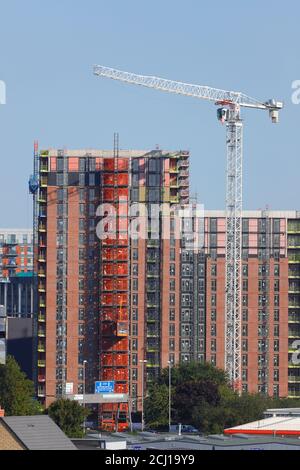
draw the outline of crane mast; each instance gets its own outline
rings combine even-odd
[[[277,123],[279,119],[279,110],[283,108],[283,103],[273,99],[263,103],[240,92],[230,91],[204,86],[174,81],[152,76],[139,75],[99,65],[95,65],[94,70],[95,75],[113,79],[128,83],[168,92],[210,101],[220,106],[217,111],[218,118],[222,123],[226,122],[226,137],[227,159],[226,182],[226,236],[225,259],[225,306],[224,317],[225,339],[225,370],[234,389],[241,393],[241,320],[242,316],[241,287],[242,231],[242,173],[243,151],[243,124],[240,114],[241,107],[265,110],[269,111],[269,115],[273,123]]]

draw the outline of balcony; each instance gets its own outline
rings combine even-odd
[[[38,397],[45,397],[45,393],[46,393],[44,388],[42,388],[38,387]]]
[[[45,173],[48,172],[48,165],[45,165],[44,163],[40,165],[40,171],[41,173]]]
[[[38,202],[41,203],[46,203],[47,201],[47,195],[45,194],[40,194],[38,198]]]
[[[39,343],[38,346],[38,352],[45,352],[45,344],[43,343]]]
[[[46,317],[45,314],[40,314],[38,317],[38,321],[41,322],[45,322],[46,321]]]
[[[38,367],[45,367],[46,365],[46,361],[44,360],[38,360]]]
[[[295,279],[300,278],[300,271],[296,270],[289,270],[289,271],[288,275],[289,279]]]
[[[42,251],[39,251],[38,257],[38,261],[43,263],[46,262],[46,254],[45,250],[40,250]]]
[[[45,331],[44,329],[39,329],[38,332],[38,337],[45,337],[46,336]]]
[[[147,331],[147,332],[146,336],[151,338],[152,337],[159,337],[160,335],[159,331]]]
[[[46,380],[46,379],[45,375],[38,375],[38,382],[45,382]]]
[[[169,169],[169,173],[171,174],[175,174],[179,173],[179,169],[176,165],[176,167],[170,167]]]
[[[298,392],[293,392],[289,391],[288,394],[288,398],[300,398],[300,391]]]
[[[178,188],[179,186],[179,182],[176,180],[172,180],[174,181],[170,181],[170,188]]]
[[[180,160],[178,163],[179,167],[189,167],[189,163],[188,158],[187,158]]]
[[[45,300],[43,299],[41,299],[39,303],[39,307],[45,308],[46,306]]]
[[[48,183],[48,181],[47,177],[43,177],[43,175],[40,179],[40,186],[43,187],[47,187]]]
[[[41,270],[41,268],[38,272],[38,276],[41,277],[45,277],[46,275],[46,271],[45,270]]]
[[[179,197],[177,196],[170,196],[170,203],[179,203]]]
[[[300,383],[300,376],[292,376],[294,377],[289,376],[288,378],[288,382],[291,383]]]
[[[42,223],[40,223],[38,228],[39,232],[46,232],[46,225]]]
[[[289,253],[288,256],[288,262],[291,263],[300,263],[300,256],[299,254],[295,254]]]

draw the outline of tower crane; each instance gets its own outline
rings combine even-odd
[[[270,120],[274,123],[279,123],[279,112],[283,107],[283,102],[273,99],[263,102],[248,96],[240,92],[230,91],[199,85],[180,82],[152,76],[139,75],[95,64],[93,71],[96,76],[103,77],[167,92],[183,95],[214,102],[218,106],[217,113],[217,118],[222,123],[226,122],[227,169],[226,174],[226,237],[225,260],[225,310],[224,314],[225,332],[225,362],[224,367],[233,388],[240,392],[241,388],[241,283],[242,236],[242,171],[243,149],[243,122],[241,118],[241,108],[249,108],[269,111]]]

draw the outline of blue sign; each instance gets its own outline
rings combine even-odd
[[[114,392],[114,388],[115,382],[113,381],[96,381],[95,384],[95,393],[112,393]]]

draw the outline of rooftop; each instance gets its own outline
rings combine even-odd
[[[9,416],[0,418],[0,419],[4,424],[28,450],[76,450],[76,446],[71,441],[63,432],[52,420],[48,415],[37,415],[35,416]]]

